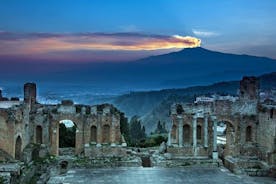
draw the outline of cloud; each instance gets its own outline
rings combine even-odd
[[[162,49],[168,49],[191,48],[200,46],[201,40],[195,37],[175,35],[171,36],[150,34],[134,33],[79,33],[71,34],[49,33],[22,33],[0,32],[0,55],[28,55],[45,54],[53,52],[68,52],[84,50],[89,51],[152,51]]]
[[[219,36],[220,34],[216,32],[210,31],[197,30],[193,29],[192,31],[195,36],[202,37],[208,37]]]

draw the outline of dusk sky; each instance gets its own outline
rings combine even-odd
[[[276,59],[276,0],[233,0],[229,1],[207,0],[196,1],[170,0],[141,0],[137,1],[125,0],[83,0],[79,1],[71,0],[50,0],[46,1],[34,0],[0,0],[0,60],[12,59],[62,61],[120,61],[133,60],[147,56],[170,52],[181,49],[201,46],[207,49],[231,53],[245,54],[270,57]]]

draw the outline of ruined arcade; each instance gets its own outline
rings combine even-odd
[[[276,117],[275,102],[259,100],[259,81],[254,77],[244,77],[240,82],[239,96],[218,96],[198,98],[193,104],[174,104],[171,108],[171,117],[172,121],[167,143],[162,143],[159,148],[131,148],[127,146],[120,130],[120,124],[121,112],[112,105],[106,104],[92,106],[88,105],[75,104],[70,100],[64,100],[59,104],[40,104],[37,100],[36,84],[27,82],[24,86],[24,98],[21,102],[18,98],[7,99],[0,94],[0,158],[3,163],[16,162],[32,165],[34,160],[52,157],[58,158],[54,166],[48,165],[43,172],[47,170],[47,176],[41,174],[41,179],[47,182],[50,178],[54,179],[63,173],[63,169],[67,170],[68,165],[80,167],[138,167],[143,166],[145,159],[149,166],[162,167],[172,167],[176,168],[197,165],[216,168],[223,165],[236,174],[244,173],[254,176],[275,176],[276,153],[275,148]],[[60,124],[65,120],[70,120],[75,125],[75,145],[72,151],[63,158],[64,153],[60,147]],[[226,141],[225,145],[218,144],[218,137],[217,126],[222,123],[226,126],[225,133]],[[22,172],[22,166],[17,166],[13,169],[8,170],[0,166],[0,174],[12,173],[7,177],[12,183],[13,174]],[[54,168],[60,169],[54,175],[50,172]]]
[[[77,155],[83,153],[91,147],[99,147],[107,145],[114,147],[124,145],[126,144],[122,140],[120,129],[120,113],[116,108],[111,105],[107,104],[93,106],[83,105],[75,105],[71,100],[65,100],[58,104],[55,105],[39,104],[36,99],[36,84],[32,83],[28,83],[24,85],[24,101],[14,100],[8,100],[1,96],[0,109],[0,145],[2,155],[7,155],[18,160],[26,159],[23,153],[24,149],[30,144],[36,144],[43,145],[46,152],[52,155],[59,155],[59,125],[62,120],[69,120],[73,122],[76,127],[75,144],[75,154]]]
[[[267,169],[274,169],[276,162],[276,135],[276,113],[275,104],[268,102],[261,102],[259,98],[259,81],[254,77],[244,77],[240,82],[239,97],[223,96],[215,96],[212,98],[204,98],[197,100],[192,104],[174,104],[171,109],[172,126],[170,131],[168,144],[175,149],[181,150],[186,155],[192,157],[211,157],[214,159],[222,158],[225,166],[235,172],[245,171],[250,175],[265,175],[267,172],[251,172],[252,168]],[[226,127],[225,131],[226,143],[223,147],[217,144],[217,129],[218,123],[224,123]]]

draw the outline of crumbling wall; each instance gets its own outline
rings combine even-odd
[[[271,108],[264,106],[259,106],[259,110],[258,119],[259,120],[257,136],[257,141],[260,148],[260,153],[261,151],[260,157],[271,164],[276,164],[276,116],[276,110],[275,108]],[[272,116],[270,115],[273,114]]]
[[[256,77],[243,77],[243,78],[240,82],[240,99],[249,101],[251,100],[255,100],[259,99],[259,82]]]
[[[11,123],[8,122],[8,114],[5,112],[0,112],[0,148],[10,155],[13,156],[14,156],[14,136],[13,138],[14,133],[14,129]]]

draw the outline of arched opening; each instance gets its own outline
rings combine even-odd
[[[217,143],[223,145],[227,144],[226,143],[226,133],[227,123],[222,121],[223,122],[218,122],[217,127]]]
[[[109,143],[110,141],[110,126],[109,125],[105,125],[103,126],[102,135],[102,142],[105,143]]]
[[[252,127],[251,126],[247,126],[246,129],[246,141],[248,142],[252,141]]]
[[[190,144],[190,129],[191,129],[189,125],[187,125],[187,124],[183,126],[183,140],[184,138],[183,143],[186,144]]]
[[[176,140],[176,138],[177,126],[175,125],[173,125],[172,128],[171,138],[174,140]]]
[[[39,124],[37,127],[36,125],[36,143],[38,144],[42,144],[42,128]]]
[[[69,120],[61,120],[59,124],[59,148],[74,148],[76,143],[76,126],[73,121]]]
[[[97,140],[97,127],[93,125],[94,126],[91,126],[90,138],[90,142],[95,142],[96,144]]]
[[[196,129],[197,135],[196,133],[197,137],[197,140],[201,140],[202,138],[202,129],[200,125],[197,125],[197,131]]]
[[[219,121],[217,125],[217,144],[218,148],[219,156],[222,160],[226,157],[224,156],[229,156],[234,155],[236,145],[235,144],[236,135],[234,126],[230,122],[226,121]]]
[[[20,136],[18,136],[16,140],[15,149],[15,158],[16,160],[20,160],[21,158],[21,154],[22,144],[22,140]]]

